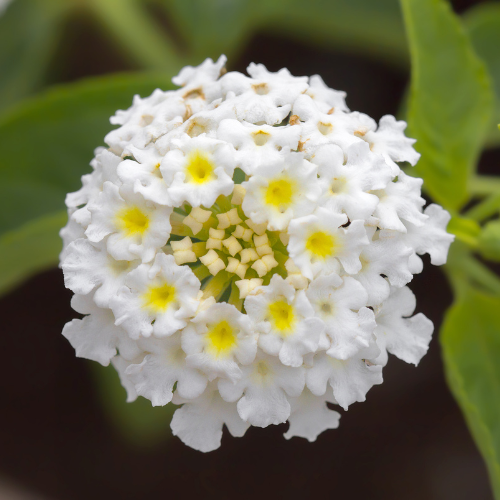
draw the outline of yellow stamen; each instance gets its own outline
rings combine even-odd
[[[147,292],[143,294],[143,304],[145,308],[149,309],[153,312],[165,312],[171,304],[176,300],[176,290],[174,286],[167,283],[162,285],[150,288]]]
[[[296,191],[296,183],[290,179],[286,178],[280,178],[271,181],[268,186],[265,193],[265,203],[274,207],[284,212],[292,204]]]
[[[212,355],[217,356],[227,355],[236,344],[236,336],[233,328],[225,319],[209,329],[206,335],[208,342],[208,350]]]
[[[269,305],[269,313],[271,321],[275,329],[279,331],[282,336],[285,336],[291,334],[296,322],[293,306],[289,304],[284,300],[279,300]]]
[[[324,259],[333,255],[334,255],[336,247],[335,240],[332,234],[322,231],[316,231],[307,238],[306,244],[306,248],[310,253],[319,258]]]
[[[116,219],[117,226],[121,228],[125,232],[129,235],[142,234],[148,229],[149,225],[149,220],[146,214],[145,214],[137,207],[131,207],[123,210],[117,214]]]
[[[203,184],[211,181],[215,179],[214,170],[215,170],[215,166],[207,154],[196,150],[188,154],[185,170],[187,175],[188,181],[197,184]]]

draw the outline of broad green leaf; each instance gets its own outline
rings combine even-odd
[[[118,109],[125,109],[130,106],[135,92],[147,97],[156,87],[171,88],[170,78],[166,75],[131,74],[95,78],[59,87],[21,104],[13,109],[0,120],[0,173],[2,180],[0,187],[0,233],[14,229],[31,220],[64,208],[65,193],[79,189],[81,175],[90,171],[89,163],[97,146],[103,145],[103,138],[112,127],[109,123],[109,118]]]
[[[62,211],[40,217],[23,225],[17,229],[4,233],[0,238],[0,295],[30,276],[47,268],[57,265],[59,253],[62,247],[62,243],[58,233],[60,229],[67,221],[67,212]]]
[[[88,364],[97,387],[102,406],[110,423],[123,439],[140,448],[149,448],[164,444],[165,440],[171,436],[170,421],[177,406],[171,404],[161,407],[153,407],[150,401],[141,397],[130,403],[126,403],[126,392],[120,383],[118,374],[112,366],[104,367],[94,362],[89,362]]]
[[[162,28],[155,18],[144,9],[144,0],[87,0],[86,4],[107,29],[106,31],[110,34],[129,57],[137,63],[140,68],[163,71],[169,74],[176,74],[182,66],[178,53],[170,39],[166,30]]]
[[[496,99],[492,121],[489,126],[488,131],[487,144],[490,146],[496,146],[500,145],[500,133],[497,126],[500,121],[500,4],[496,3],[484,3],[473,8],[466,12],[463,18],[465,26],[469,34],[476,53],[481,57],[486,64],[494,85],[496,95]]]
[[[479,248],[482,256],[491,261],[500,262],[500,220],[495,220],[487,223],[484,227],[479,238]]]
[[[477,57],[459,20],[445,0],[401,0],[410,49],[412,65],[412,75],[408,119],[409,123],[409,135],[417,139],[416,148],[422,155],[414,173],[424,178],[424,186],[435,200],[450,209],[459,209],[468,199],[467,182],[474,170],[490,120],[493,98],[490,82],[484,65]]]
[[[447,313],[441,332],[441,341],[448,383],[465,416],[466,421],[487,465],[492,485],[496,498],[500,498],[500,362],[500,314],[500,297],[487,296],[470,287],[452,307]]]
[[[64,14],[66,10],[62,3],[51,0],[17,0],[9,4],[5,12],[0,17],[0,111],[4,110],[39,87],[43,80],[45,71],[59,36]]]

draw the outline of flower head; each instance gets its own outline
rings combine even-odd
[[[115,366],[131,402],[139,395],[150,399],[153,405],[180,404],[171,422],[172,432],[188,445],[205,452],[219,447],[224,424],[233,436],[242,436],[250,425],[259,427],[290,422],[285,437],[299,436],[314,441],[321,432],[338,427],[340,414],[329,409],[327,402],[345,407],[364,399],[371,386],[382,383],[382,369],[391,354],[416,365],[427,350],[434,326],[423,314],[412,315],[417,302],[407,285],[423,266],[419,255],[429,253],[433,264],[444,264],[452,238],[445,230],[450,215],[438,205],[425,206],[420,193],[421,181],[402,172],[397,162],[417,163],[413,140],[404,136],[405,123],[385,115],[378,124],[362,113],[348,111],[344,93],[328,88],[320,77],[293,77],[285,68],[274,74],[261,65],[250,64],[248,76],[235,72],[223,73],[224,55],[217,61],[207,60],[198,67],[185,67],[173,81],[182,88],[165,92],[157,90],[148,98],[135,97],[130,109],[117,112],[111,122],[119,126],[105,137],[109,149],[97,148],[92,172],[82,178],[82,189],[67,196],[68,225],[60,231],[65,245],[60,257],[66,285],[74,292],[73,308],[85,317],[69,322],[62,331],[79,356]]]

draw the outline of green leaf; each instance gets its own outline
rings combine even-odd
[[[401,0],[410,49],[412,65],[412,75],[408,118],[409,124],[409,136],[417,138],[416,149],[423,155],[415,170],[416,175],[424,177],[424,186],[435,200],[450,209],[459,209],[468,200],[467,181],[474,171],[490,119],[493,97],[489,78],[483,63],[478,59],[458,18],[445,0]]]
[[[479,238],[479,248],[483,257],[491,261],[500,262],[500,220],[495,220],[487,223],[484,227]]]
[[[496,125],[500,122],[500,4],[496,3],[485,3],[477,6],[467,11],[463,18],[464,24],[469,34],[476,53],[481,57],[486,64],[493,82],[496,96],[493,119],[488,128],[487,146],[496,146],[500,145],[500,133]]]
[[[107,418],[123,439],[136,447],[145,448],[152,448],[163,444],[172,435],[169,425],[176,408],[172,403],[162,407],[153,407],[150,401],[140,396],[135,402],[126,403],[126,392],[120,383],[118,374],[112,366],[104,367],[94,362],[89,362],[88,365],[94,378],[100,399]]]
[[[89,163],[97,146],[103,145],[103,138],[112,127],[109,123],[109,118],[118,109],[125,109],[130,106],[135,92],[147,97],[156,87],[167,88],[173,87],[167,76],[140,74],[130,74],[95,78],[59,87],[19,105],[0,120],[0,173],[2,180],[0,187],[0,234],[8,230],[12,230],[33,219],[64,209],[64,200],[66,193],[77,189],[81,186],[80,176],[90,171]]]
[[[448,384],[461,408],[473,436],[487,464],[491,482],[497,499],[500,499],[500,362],[500,314],[500,297],[488,296],[470,288],[452,307],[447,313],[441,332],[441,341]]]
[[[67,220],[66,210],[43,216],[25,224],[14,230],[4,233],[0,238],[0,296],[32,274],[57,265],[59,253],[62,247],[62,243],[58,233]]]
[[[87,0],[86,4],[93,12],[106,29],[128,56],[132,59],[142,68],[153,70],[160,70],[173,75],[181,69],[182,65],[176,49],[166,32],[144,8],[144,1],[140,0]]]
[[[56,45],[57,40],[60,34],[62,22],[66,9],[61,2],[34,0],[13,1],[0,18],[0,111],[4,110],[39,87],[42,83],[45,71]]]

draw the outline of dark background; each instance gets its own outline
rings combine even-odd
[[[76,358],[68,342],[60,334],[64,324],[76,316],[69,306],[71,293],[65,289],[60,270],[51,270],[34,278],[0,301],[2,332],[0,336],[0,499],[85,499],[188,498],[198,494],[204,498],[311,498],[322,494],[351,498],[421,500],[492,500],[485,466],[469,435],[462,416],[445,383],[437,334],[418,369],[392,357],[384,371],[384,385],[373,387],[364,403],[356,403],[346,412],[336,408],[342,415],[340,429],[327,431],[312,444],[298,437],[287,442],[282,436],[288,424],[261,429],[251,427],[243,438],[233,438],[225,431],[220,450],[206,454],[191,450],[174,437],[141,447],[124,438],[102,406],[90,368],[91,362]],[[287,66],[294,75],[321,74],[328,86],[348,92],[347,103],[351,109],[365,112],[377,120],[386,113],[396,114],[408,80],[408,74],[399,73],[377,62],[340,52],[320,51],[269,34],[256,36],[238,61],[229,61],[229,69],[243,71],[250,61],[261,62],[274,71]],[[68,29],[67,42],[54,60],[54,81],[70,81],[85,76],[130,69],[87,18],[76,19]],[[410,285],[417,297],[417,311],[429,316],[438,332],[445,311],[453,298],[443,273],[425,258],[424,274],[416,276]],[[498,149],[481,158],[481,171],[492,173],[500,161]],[[477,2],[454,1],[458,12]]]

